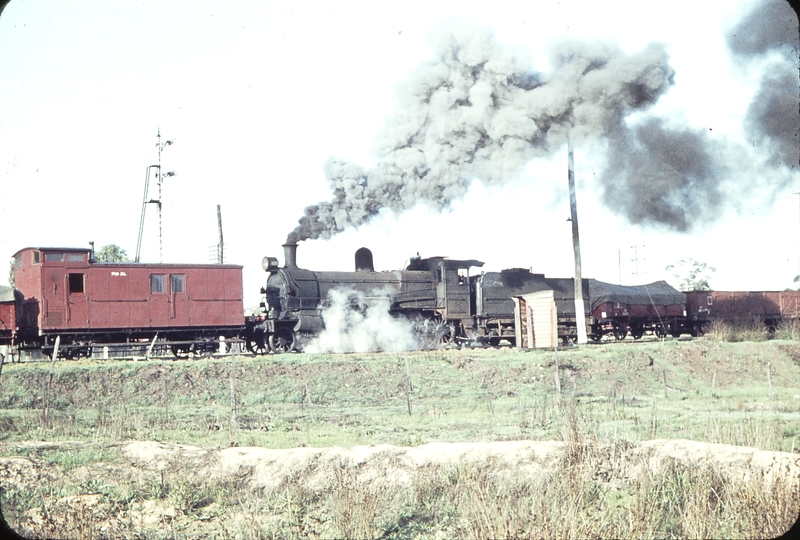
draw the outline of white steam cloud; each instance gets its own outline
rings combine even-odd
[[[419,349],[413,323],[406,319],[393,317],[389,312],[389,297],[378,292],[366,294],[348,289],[334,289],[329,292],[330,305],[323,310],[322,315],[325,326],[325,330],[306,345],[303,350],[310,353],[383,352],[401,352]]]

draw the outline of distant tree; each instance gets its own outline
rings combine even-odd
[[[125,250],[114,244],[110,244],[102,247],[95,252],[94,257],[97,262],[131,262],[131,259],[127,255]]]
[[[797,289],[800,290],[800,275],[796,275],[793,281]]]
[[[679,284],[679,289],[683,291],[700,290],[710,290],[709,280],[711,276],[716,269],[703,262],[699,262],[690,258],[680,260],[677,264],[668,265],[665,269],[673,275]]]
[[[8,280],[9,284],[12,288],[15,287],[15,261],[12,257],[10,264],[10,268]]]

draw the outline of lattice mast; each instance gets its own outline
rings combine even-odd
[[[169,140],[162,143],[159,126],[157,136],[158,164],[147,166],[142,208],[136,252],[135,258],[135,262],[140,262],[141,247],[143,234],[146,210],[148,204],[155,204],[157,209],[159,251],[159,263],[163,262],[163,240],[162,217],[162,184],[164,178],[176,175],[173,170],[162,175],[161,155],[163,148],[173,144],[174,140]],[[156,199],[148,199],[149,186],[151,173],[152,168],[156,170],[156,175],[158,194]]]

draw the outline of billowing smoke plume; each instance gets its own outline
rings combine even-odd
[[[796,169],[800,161],[800,80],[798,76],[798,60],[800,56],[800,32],[797,15],[786,0],[768,0],[760,5],[731,32],[728,42],[731,49],[741,60],[771,58],[765,69],[767,74],[762,80],[758,91],[747,111],[745,122],[746,136],[752,139],[754,145],[764,146],[770,154],[769,164],[773,166],[784,166]]]
[[[706,148],[705,134],[701,131],[666,129],[660,119],[651,119],[630,132],[622,130],[612,136],[609,142],[609,158],[607,168],[603,176],[605,205],[620,210],[634,224],[655,222],[666,224],[683,233],[704,219],[706,212],[717,207],[723,199],[720,189],[721,167]]]
[[[371,294],[369,300],[360,292],[344,289],[334,289],[329,292],[330,306],[323,310],[322,315],[326,329],[303,348],[309,353],[382,352],[395,352],[415,350],[419,348],[413,325],[409,320],[395,318],[390,315],[388,296],[385,302],[378,301],[381,297],[380,293]]]
[[[546,76],[533,71],[528,57],[497,44],[491,31],[460,23],[436,34],[432,44],[437,58],[422,65],[398,91],[397,106],[377,140],[379,163],[369,172],[358,165],[332,159],[325,164],[325,172],[334,194],[331,200],[306,208],[299,225],[289,236],[288,241],[329,237],[347,227],[362,225],[384,208],[400,212],[422,202],[441,209],[464,194],[473,178],[492,185],[517,177],[530,160],[563,146],[568,134],[576,141],[588,136],[605,136],[617,141],[629,138],[623,119],[630,113],[650,106],[673,85],[673,73],[663,46],[654,44],[631,56],[608,44],[566,42],[551,50],[552,73]],[[631,179],[626,173],[618,178]]]

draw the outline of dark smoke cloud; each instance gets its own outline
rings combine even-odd
[[[797,14],[785,0],[766,0],[734,28],[728,38],[729,48],[743,60],[769,58],[773,59],[765,68],[765,75],[745,117],[746,136],[756,145],[764,147],[770,155],[769,165],[777,167],[783,166],[796,169],[800,161],[800,79],[798,75],[798,63],[800,56],[800,28]]]
[[[773,50],[782,50],[787,54],[793,54],[796,59],[800,45],[800,36],[798,32],[798,16],[787,0],[766,0],[759,5],[733,29],[728,38],[728,45],[733,52],[739,55],[749,57],[762,55]]]
[[[609,142],[609,157],[606,171],[603,176],[603,192],[606,205],[617,209],[633,223],[639,224],[661,223],[683,233],[702,222],[710,220],[723,199],[720,187],[724,169],[714,158],[702,130],[697,131],[667,129],[661,119],[652,119],[630,131],[621,130]]]
[[[777,67],[764,78],[758,91],[748,109],[745,121],[746,132],[753,135],[754,143],[764,143],[771,150],[770,165],[797,168],[800,161],[800,86],[797,69],[782,65]]]
[[[432,43],[436,58],[423,64],[398,91],[397,106],[377,140],[378,165],[368,171],[357,165],[331,158],[325,165],[325,174],[334,194],[332,199],[306,208],[297,228],[289,235],[288,241],[329,237],[350,226],[360,226],[384,208],[401,212],[422,201],[435,208],[443,208],[464,195],[473,179],[494,185],[518,176],[528,162],[562,146],[568,135],[575,141],[591,136],[606,136],[616,141],[626,138],[623,118],[654,103],[672,86],[674,73],[663,46],[653,43],[637,54],[627,55],[615,46],[602,43],[562,43],[551,50],[552,73],[548,75],[533,72],[529,58],[499,45],[490,30],[457,23],[437,33]]]

